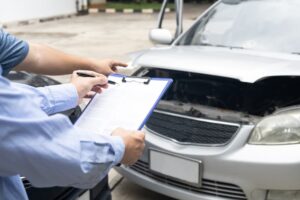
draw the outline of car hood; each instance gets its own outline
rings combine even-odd
[[[239,81],[252,83],[265,78],[275,76],[300,76],[300,55],[296,55],[279,53],[274,53],[236,49],[211,47],[189,46],[173,46],[171,47],[165,47],[153,48],[139,56],[134,63],[135,66],[152,67],[177,70],[211,75],[231,78],[241,80]]]

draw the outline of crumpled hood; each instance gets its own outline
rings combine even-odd
[[[134,63],[135,66],[152,67],[177,70],[212,75],[237,79],[243,82],[247,82],[252,83],[267,77],[278,76],[300,76],[300,55],[296,55],[279,53],[273,53],[257,51],[253,51],[240,49],[234,49],[210,47],[190,46],[175,46],[171,47],[152,48],[151,50],[145,52],[136,59]]]

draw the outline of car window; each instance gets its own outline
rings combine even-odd
[[[184,36],[178,43],[180,45],[200,45],[226,47],[271,51],[281,52],[296,53],[300,52],[300,0],[248,0],[233,4],[231,3],[221,2],[212,9],[195,24]]]

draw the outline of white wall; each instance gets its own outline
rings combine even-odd
[[[76,13],[76,0],[0,0],[0,24],[9,22],[20,21],[31,19],[50,17],[55,16]]]

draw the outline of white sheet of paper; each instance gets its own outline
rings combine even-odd
[[[122,77],[110,76],[109,80],[115,81],[117,85],[111,85],[101,93],[96,95],[87,107],[75,124],[77,127],[102,134],[106,134],[110,135],[114,129],[120,127],[131,130],[138,130],[138,129],[144,121],[148,114],[150,112],[166,86],[168,84],[168,80],[164,79],[152,79],[149,84],[144,84],[136,79],[132,79],[133,81],[122,83]]]

